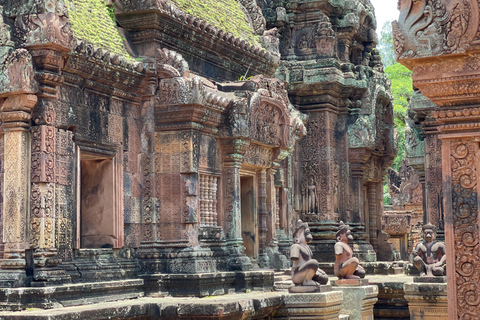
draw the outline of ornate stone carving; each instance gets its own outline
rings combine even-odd
[[[164,48],[163,50],[157,49],[157,57],[156,61],[157,65],[156,70],[158,75],[162,78],[179,77],[184,76],[188,76],[189,72],[188,64],[181,55],[173,51]]]
[[[389,187],[389,192],[392,198],[392,203],[396,209],[404,209],[405,204],[421,204],[423,200],[423,196],[422,185],[419,180],[419,176],[411,166],[409,166],[407,160],[403,160],[398,172],[391,168],[388,169]]]
[[[73,48],[73,35],[70,28],[70,25],[66,16],[61,16],[53,12],[49,12],[41,14],[24,16],[19,16],[15,21],[15,34],[18,39],[20,39],[25,47],[44,45],[54,45],[62,48],[66,51]]]
[[[265,30],[266,22],[261,9],[257,4],[255,0],[240,0],[240,2],[246,11],[250,19],[250,23],[252,26],[254,30],[257,35],[263,35],[263,34]]]
[[[479,10],[477,1],[456,0],[447,3],[437,0],[422,0],[418,1],[406,0],[400,0],[399,4],[400,16],[398,22],[393,22],[394,42],[395,51],[397,59],[406,59],[452,53],[463,52],[468,49],[478,30],[478,14],[473,14]]]
[[[315,36],[315,40],[316,50],[318,55],[330,57],[334,55],[335,47],[335,34],[333,28],[332,30],[332,25],[329,18],[322,12],[316,30]]]
[[[306,179],[303,180],[307,183],[302,183],[302,214],[317,214],[319,210],[319,202],[315,178],[312,174]]]
[[[32,135],[32,181],[37,183],[44,182],[48,183],[55,181],[55,161],[56,130],[54,127],[46,126],[38,126],[31,129]]]
[[[476,266],[480,265],[478,256],[479,244],[478,219],[478,215],[473,213],[478,212],[477,185],[476,153],[478,149],[473,141],[465,139],[452,139],[443,142],[449,143],[450,156],[452,195],[452,226],[453,232],[448,249],[452,248],[455,253],[455,259],[449,261],[455,261],[454,273],[455,273],[456,302],[458,315],[466,315],[471,314],[471,310],[477,309],[480,304],[480,299],[476,299],[480,285],[478,279],[475,275]]]
[[[375,130],[372,122],[372,118],[368,116],[360,116],[353,125],[349,126],[348,131],[349,148],[365,147],[370,148],[374,148],[375,144]]]
[[[244,159],[244,163],[254,165],[260,167],[269,167],[272,165],[273,157],[273,153],[272,149],[256,144],[251,143],[248,147],[245,152]]]

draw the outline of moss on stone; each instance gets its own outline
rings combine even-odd
[[[123,38],[118,31],[115,23],[109,15],[109,12],[104,0],[64,0],[68,9],[74,35],[79,39],[87,41],[91,43],[95,46],[123,56],[128,60],[133,60],[125,48]]]
[[[235,36],[245,40],[252,44],[259,46],[259,43],[241,8],[240,3],[236,0],[173,0],[179,7],[181,9],[192,15],[204,20],[213,25],[221,28],[225,31],[231,33]]]

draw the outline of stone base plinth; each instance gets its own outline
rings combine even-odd
[[[367,279],[340,279],[336,280],[332,280],[330,281],[332,286],[366,286],[369,284],[369,280]]]
[[[221,272],[193,274],[153,274],[140,276],[145,280],[145,295],[152,297],[163,297],[167,296],[180,297],[201,297],[253,291],[264,292],[268,292],[273,289],[274,273],[270,270],[254,270],[256,271],[234,272]]]
[[[31,277],[27,277],[25,270],[19,269],[1,270],[0,268],[0,288],[5,288],[22,287],[28,285],[31,281]]]
[[[404,287],[405,297],[408,303],[410,314],[412,320],[448,320],[448,308],[447,285],[446,283],[431,283],[425,282],[419,283],[415,282],[413,283],[405,283]]]
[[[288,289],[290,293],[306,293],[323,292],[327,292],[332,290],[332,286],[330,285],[319,285],[315,286],[293,286]]]
[[[347,285],[345,286],[334,286],[332,290],[343,292],[343,301],[341,313],[349,315],[351,320],[374,320],[373,308],[378,299],[378,286],[374,285],[368,285],[364,286],[360,285]]]
[[[342,309],[343,294],[337,291],[329,291],[331,292],[313,293],[293,293],[285,296],[282,306],[278,309],[273,318],[277,320],[303,319],[307,320],[308,319],[325,320],[330,319],[339,319],[340,310]]]

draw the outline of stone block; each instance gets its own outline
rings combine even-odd
[[[412,283],[404,283],[405,298],[408,302],[410,314],[410,319],[415,320],[448,320],[448,308],[447,283],[438,283],[426,282],[422,283],[414,282]]]
[[[323,320],[332,319],[339,319],[340,310],[342,309],[343,293],[338,291],[328,291],[330,292],[310,293],[301,293],[289,294],[285,296],[283,304],[275,314],[273,318],[278,320],[280,319],[284,320],[297,319],[319,319]]]
[[[333,289],[335,291],[341,291],[343,294],[343,302],[342,306],[341,313],[349,315],[351,320],[374,320],[373,309],[373,305],[377,302],[378,298],[378,287],[375,285],[359,285],[357,286],[349,285],[347,286],[334,286]]]

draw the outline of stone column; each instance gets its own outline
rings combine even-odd
[[[268,268],[270,264],[268,256],[266,253],[267,237],[268,230],[267,223],[267,175],[265,169],[260,169],[258,176],[258,200],[259,234],[259,254],[258,263],[261,268]]]
[[[241,205],[240,174],[241,162],[249,142],[239,139],[222,141],[222,146],[224,153],[223,175],[224,201],[225,214],[224,218],[225,222],[225,233],[228,250],[230,258],[228,262],[228,268],[231,270],[247,270],[251,269],[251,264],[249,258],[243,254],[244,250],[241,232]]]
[[[5,169],[3,187],[4,206],[3,239],[5,246],[4,258],[0,264],[2,269],[18,269],[18,273],[23,273],[26,265],[25,256],[25,251],[29,246],[28,232],[27,228],[29,224],[30,216],[30,165],[31,151],[30,147],[31,139],[29,124],[31,116],[31,110],[37,101],[37,96],[21,94],[9,97],[3,104],[1,110],[1,117],[3,121],[4,133],[4,165]],[[9,286],[15,286],[22,285],[22,280],[18,278],[9,283]],[[4,275],[2,280],[6,280]]]
[[[280,227],[280,214],[277,201],[277,191],[275,187],[275,174],[277,170],[276,168],[266,170],[266,190],[267,196],[266,200],[267,218],[267,222],[266,220],[267,227],[266,244],[269,245],[272,241],[276,242],[276,232],[277,226]],[[280,200],[281,192],[279,189],[278,194],[278,203]],[[276,219],[278,214],[278,220]]]

